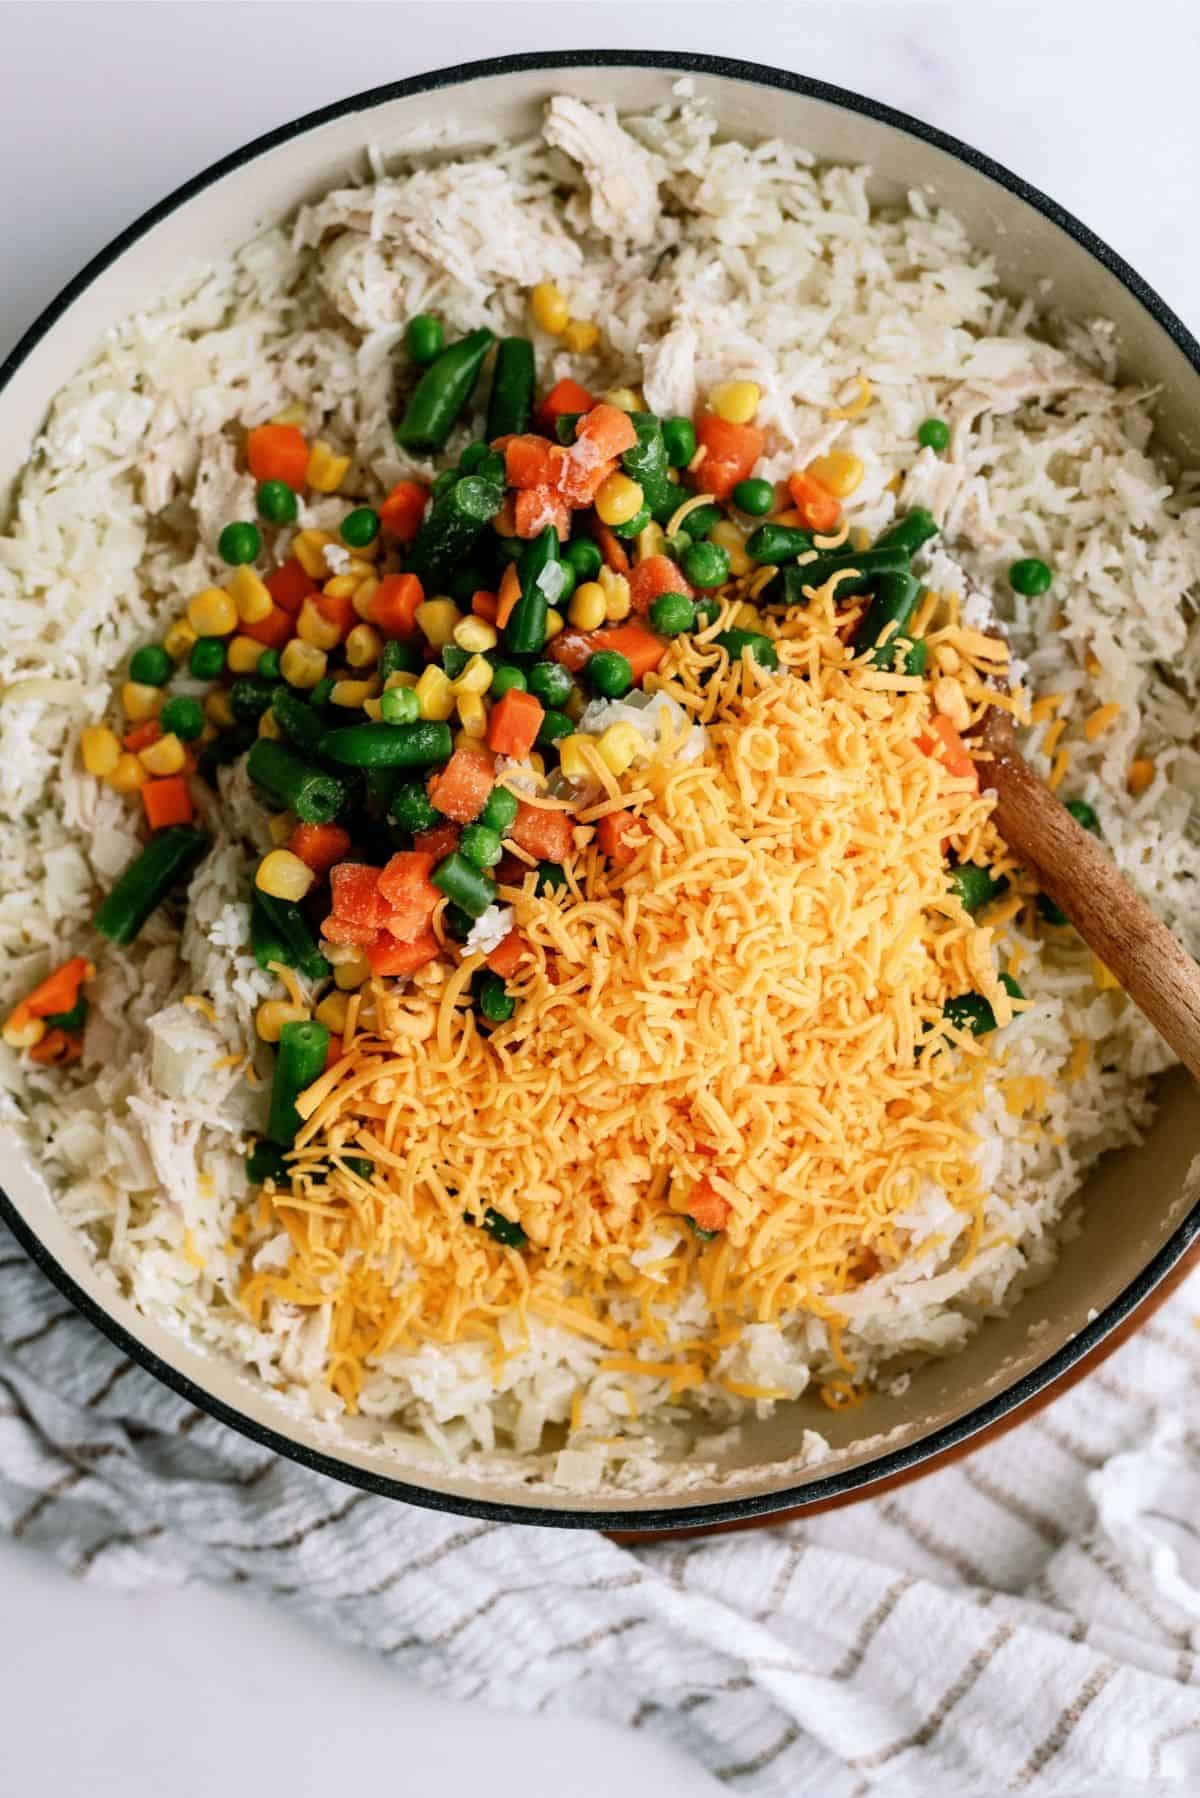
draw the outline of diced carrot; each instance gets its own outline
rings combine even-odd
[[[314,603],[321,616],[338,630],[340,639],[344,639],[359,621],[351,595],[335,596],[327,592],[323,592],[316,596]]]
[[[693,597],[693,590],[675,562],[665,555],[653,555],[638,564],[629,575],[630,594],[633,610],[641,615],[647,613],[654,600],[666,593],[680,593],[689,598]]]
[[[379,890],[379,869],[365,864],[342,862],[331,869],[330,876],[334,914],[342,921],[379,929],[385,925],[388,907]]]
[[[282,649],[294,634],[294,620],[285,609],[276,604],[266,617],[252,622],[242,622],[239,627],[241,633],[270,648]]]
[[[493,532],[500,538],[512,538],[515,534],[515,493],[511,490],[506,492],[500,509],[492,521]]]
[[[428,785],[430,801],[445,816],[457,823],[466,824],[477,818],[487,801],[494,783],[494,761],[492,755],[482,748],[464,747],[457,748],[444,768],[433,776]],[[504,703],[503,699],[490,715],[489,724]]]
[[[429,490],[422,484],[409,480],[403,480],[396,484],[378,508],[379,516],[383,527],[402,544],[409,544],[414,540],[422,523],[429,498]]]
[[[701,1229],[714,1232],[722,1231],[727,1225],[732,1209],[727,1200],[718,1194],[707,1178],[702,1178],[692,1190],[688,1202],[690,1215],[697,1226]]]
[[[497,946],[485,956],[485,963],[491,971],[505,980],[514,973],[522,958],[525,947],[524,937],[515,928],[510,930]]]
[[[628,414],[619,408],[606,402],[602,402],[593,406],[576,424],[576,438],[591,443],[602,459],[616,458],[635,446],[638,440],[636,431]]]
[[[601,552],[607,566],[616,573],[628,574],[630,567],[629,556],[621,541],[610,528],[598,519],[589,520],[588,527]]]
[[[625,656],[630,663],[635,684],[641,683],[647,673],[656,669],[666,653],[668,642],[638,622],[630,622],[591,633],[592,653],[602,650],[615,651]]]
[[[321,924],[321,934],[324,939],[332,943],[365,947],[379,936],[381,927],[373,923],[355,922],[330,913]]]
[[[366,946],[366,954],[373,973],[378,976],[396,976],[410,974],[436,958],[440,952],[438,941],[430,929],[412,940],[404,942],[398,941],[390,932],[384,931],[371,943]]]
[[[286,842],[287,849],[301,860],[318,876],[322,876],[346,857],[351,845],[350,835],[342,826],[330,823],[320,824],[298,823]]]
[[[460,835],[459,828],[450,821],[433,827],[426,831],[414,833],[413,844],[415,850],[431,855],[435,863],[440,861],[453,852],[457,847]]]
[[[425,599],[422,583],[414,573],[386,575],[381,579],[369,605],[370,619],[388,636],[403,638],[413,636],[417,632],[416,611]]]
[[[804,471],[797,470],[788,477],[788,489],[804,529],[820,533],[828,533],[836,530],[841,516],[841,506],[837,498],[814,477]]]
[[[706,449],[706,455],[692,476],[693,486],[720,499],[727,498],[735,485],[749,476],[763,451],[765,440],[763,431],[755,425],[733,424],[710,413],[702,416],[696,426],[698,444]]]
[[[593,652],[592,638],[596,634],[568,627],[552,639],[543,652],[547,658],[560,664],[573,673],[580,672]]]
[[[251,430],[247,437],[247,460],[250,471],[256,482],[281,481],[294,489],[300,489],[305,485],[309,458],[309,446],[299,429],[291,425],[268,423]]]
[[[126,750],[135,754],[159,740],[163,734],[161,724],[157,718],[152,718],[135,725],[125,734],[122,740]]]
[[[77,1061],[82,1055],[83,1045],[81,1037],[58,1028],[54,1028],[46,1032],[40,1040],[27,1051],[32,1061],[44,1065],[65,1066]]]
[[[600,820],[597,826],[597,839],[602,852],[618,866],[628,865],[635,857],[639,846],[646,840],[645,833],[638,820],[629,812],[619,811],[608,814]]]
[[[380,876],[379,891],[391,909],[385,927],[398,941],[409,942],[428,931],[432,915],[442,896],[428,878],[435,864],[434,857],[426,852],[410,851],[394,854]]]
[[[556,482],[556,464],[564,461],[565,451],[560,447],[552,444],[545,436],[529,433],[510,437],[504,450],[506,479],[510,486],[523,490],[544,486],[553,487]]]
[[[550,486],[540,486],[517,493],[514,516],[517,536],[526,540],[534,539],[548,525],[554,525],[560,541],[566,541],[570,534],[570,511],[566,502]]]
[[[193,816],[193,807],[188,782],[182,774],[145,781],[140,790],[147,821],[152,831],[170,826],[190,823]]]
[[[78,999],[81,986],[95,973],[94,964],[83,956],[75,956],[50,973],[20,1002],[20,1009],[25,1016],[42,1017],[72,1010]]]
[[[517,433],[508,433],[491,440],[490,447],[502,455],[506,453],[508,446],[514,439]]]
[[[336,1065],[345,1055],[344,1039],[341,1035],[331,1034],[327,1047],[325,1066],[325,1071]]]
[[[505,568],[501,578],[498,596],[496,622],[498,628],[502,630],[506,627],[521,595],[520,582],[515,563],[508,563]]]
[[[577,508],[591,505],[604,482],[619,466],[617,459],[597,457],[593,446],[587,439],[581,439],[568,450],[558,473],[558,491],[570,506]]]
[[[499,603],[497,594],[485,589],[479,589],[472,595],[471,608],[473,614],[493,624],[497,623]]]
[[[917,739],[918,746],[924,753],[936,755],[953,777],[971,780],[977,790],[979,785],[978,771],[960,734],[949,718],[942,713],[934,713],[930,720],[930,730],[933,734],[923,731]]]
[[[523,759],[531,752],[545,715],[545,710],[534,694],[512,687],[492,708],[488,716],[487,739],[490,748],[498,754]]]
[[[538,422],[546,429],[552,432],[555,420],[563,414],[589,412],[595,404],[593,396],[578,383],[568,378],[564,378],[556,383],[542,401],[538,409]]]
[[[519,802],[517,817],[507,834],[517,845],[539,859],[561,863],[573,848],[573,822],[570,814],[561,810],[549,810]]]
[[[265,584],[277,606],[292,615],[298,614],[305,599],[315,594],[318,590],[316,584],[295,558],[290,558],[265,577]]]

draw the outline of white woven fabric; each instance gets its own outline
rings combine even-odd
[[[1074,1798],[1200,1792],[1200,1442],[1195,1391],[1200,1369],[1200,1281],[1192,1281],[1108,1364],[1043,1414],[955,1466],[891,1495],[783,1527],[629,1551],[596,1535],[503,1527],[396,1506],[299,1470],[206,1418],[127,1361],[65,1303],[0,1226],[0,1525],[85,1578],[124,1588],[197,1579],[251,1584],[449,1695],[515,1708],[583,1713],[658,1732],[738,1791],[768,1797],[969,1798],[1003,1791]]]

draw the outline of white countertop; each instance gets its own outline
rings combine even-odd
[[[1194,0],[1143,0],[1135,15],[1086,0],[941,4],[626,5],[263,5],[5,5],[5,82],[0,145],[7,177],[0,206],[6,264],[0,302],[0,354],[75,270],[144,207],[228,149],[299,113],[377,82],[501,52],[603,44],[734,54],[782,65],[875,95],[963,137],[1051,193],[1126,256],[1195,329],[1200,258],[1191,194],[1200,142],[1194,87],[1200,20]],[[0,1785],[36,1797],[203,1798],[226,1789],[301,1798],[380,1778],[444,1798],[510,1798],[536,1790],[609,1798],[614,1788],[692,1798],[721,1788],[661,1747],[594,1723],[495,1716],[429,1696],[281,1613],[202,1588],[123,1598],[75,1585],[34,1554],[0,1542],[0,1602],[6,1662],[0,1688]],[[299,1694],[319,1703],[319,1730],[298,1723]]]

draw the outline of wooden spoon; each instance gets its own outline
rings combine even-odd
[[[998,794],[993,819],[1008,845],[1036,875],[1042,889],[1061,907],[1081,936],[1196,1079],[1200,1080],[1200,968],[1129,884],[1102,846],[1077,822],[1026,762],[1015,742],[1010,714],[992,707],[976,739],[991,752],[993,760],[980,763],[981,783]]]

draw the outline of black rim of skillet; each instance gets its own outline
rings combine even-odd
[[[226,1405],[140,1343],[70,1276],[48,1251],[0,1187],[0,1216],[31,1258],[64,1295],[124,1353],[203,1412],[297,1464],[368,1492],[438,1511],[506,1523],[641,1533],[726,1524],[814,1506],[913,1470],[1018,1410],[1061,1378],[1139,1307],[1200,1235],[1200,1205],[1195,1208],[1138,1276],[1070,1341],[1011,1387],[918,1441],[839,1473],[772,1491],[706,1504],[637,1509],[556,1509],[537,1504],[465,1498],[359,1468],[302,1444]],[[672,73],[730,78],[834,105],[891,127],[943,151],[1021,199],[1074,239],[1132,294],[1200,373],[1200,344],[1154,290],[1114,251],[1061,206],[1015,174],[961,141],[899,110],[845,89],[769,66],[702,54],[597,49],[552,53],[527,53],[468,63],[379,86],[318,109],[255,139],[211,165],[151,208],[99,252],[41,313],[0,367],[0,393],[53,324],[126,249],[186,202],[229,173],[316,127],[397,99],[521,72],[632,66]]]

